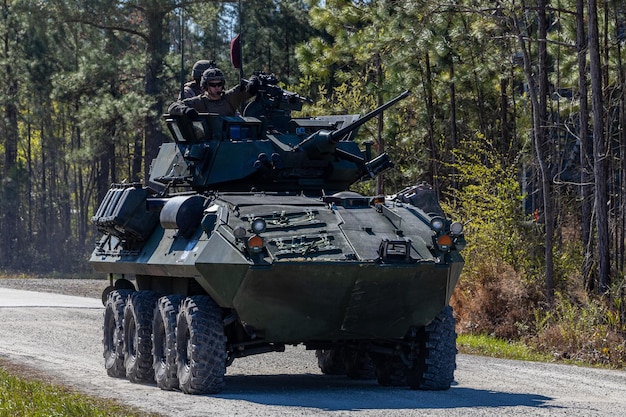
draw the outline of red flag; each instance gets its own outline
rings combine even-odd
[[[233,67],[237,69],[241,69],[241,50],[240,33],[231,40],[230,47],[230,57]]]

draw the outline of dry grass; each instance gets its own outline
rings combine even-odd
[[[558,361],[573,362],[620,368],[626,367],[626,327],[615,304],[604,298],[588,296],[582,289],[582,284],[574,280],[568,284],[570,293],[558,292],[551,307],[546,305],[541,283],[530,283],[505,263],[491,260],[472,265],[463,277],[451,301],[457,317],[457,330],[459,334],[488,335],[494,338],[523,343],[537,353]]]
[[[486,333],[499,338],[515,340],[520,338],[525,332],[529,325],[530,312],[543,301],[543,297],[533,285],[524,282],[517,273],[504,263],[485,263],[479,268],[471,271],[472,276],[464,276],[461,281],[453,297],[451,302],[458,316],[458,331],[462,333],[467,332],[475,334]]]

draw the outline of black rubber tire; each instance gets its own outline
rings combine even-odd
[[[318,365],[323,374],[328,375],[346,375],[346,371],[343,352],[343,349],[318,349],[315,354],[316,354]]]
[[[407,386],[406,366],[399,357],[388,355],[382,355],[376,355],[374,361],[376,378],[379,384],[383,386]]]
[[[112,286],[107,286],[103,291],[101,295],[102,304],[106,307],[106,304],[110,293],[116,289]]]
[[[105,361],[105,368],[108,375],[112,377],[123,378],[126,376],[126,370],[124,364],[124,352],[123,347],[124,333],[123,329],[124,317],[124,311],[128,296],[133,291],[127,290],[115,290],[109,292],[105,306],[103,325],[103,344],[104,350],[103,354]]]
[[[144,291],[136,291],[131,294],[125,307],[124,320],[124,365],[126,369],[127,378],[134,383],[142,383],[154,381],[154,376],[152,350],[152,329],[153,317],[157,296],[153,291]]]
[[[374,363],[366,351],[355,348],[344,348],[343,350],[345,373],[350,379],[368,380],[376,378]]]
[[[153,365],[155,380],[158,387],[164,390],[174,390],[179,388],[176,363],[176,323],[180,302],[185,297],[178,295],[163,296],[159,299],[155,308],[153,326],[152,340],[153,350]]]
[[[415,390],[445,390],[449,389],[454,379],[454,371],[456,367],[456,341],[455,322],[451,306],[446,306],[435,319],[411,338],[417,344],[416,355],[409,367],[397,356],[377,354],[373,357],[376,368],[376,376],[380,385],[387,386],[408,386]],[[413,354],[408,351],[404,353],[409,357]]]
[[[430,390],[448,390],[454,380],[454,372],[456,368],[456,357],[457,353],[455,323],[452,307],[446,306],[436,318],[426,326],[423,333],[419,335],[420,339],[420,352],[413,368],[407,370],[407,381],[411,389]]]
[[[180,307],[177,321],[176,334],[176,350],[177,374],[181,391],[188,394],[212,394],[219,393],[225,385],[226,362],[227,356],[222,314],[220,307],[209,296],[192,296],[184,299]]]

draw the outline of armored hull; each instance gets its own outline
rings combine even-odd
[[[159,225],[141,249],[133,253],[111,250],[118,243],[108,235],[90,259],[94,267],[99,272],[139,275],[140,282],[150,276],[149,289],[165,294],[173,291],[177,280],[195,281],[221,308],[234,310],[241,321],[247,323],[248,329],[269,342],[298,343],[309,341],[390,338],[402,338],[410,326],[424,326],[434,318],[448,302],[464,261],[457,252],[437,253],[430,224],[431,217],[418,208],[406,203],[372,202],[370,198],[352,195],[328,198],[333,202],[325,202],[320,198],[273,194],[226,194],[204,201],[205,213],[197,212],[197,228],[186,236],[177,228],[166,229]],[[233,231],[239,228],[250,229],[250,223],[256,219],[265,220],[266,230],[258,235],[265,244],[259,252],[248,257],[245,238],[236,238]]]
[[[453,315],[448,303],[464,263],[459,251],[466,245],[461,224],[446,219],[432,191],[426,186],[410,187],[391,197],[367,197],[346,190],[349,185],[363,178],[370,178],[392,166],[386,154],[374,159],[351,141],[358,127],[407,94],[365,116],[320,117],[301,120],[286,118],[283,110],[277,123],[273,117],[223,117],[206,114],[195,120],[165,116],[174,141],[163,145],[153,165],[148,184],[113,184],[92,220],[103,234],[89,260],[96,271],[109,274],[111,285],[103,293],[105,308],[103,345],[107,373],[136,382],[155,381],[161,389],[179,389],[188,394],[215,393],[223,388],[226,368],[235,358],[283,349],[287,344],[303,344],[316,352],[322,373],[342,373],[353,378],[376,378],[381,385],[406,385],[415,389],[448,389],[453,379],[456,351]],[[258,95],[267,110],[267,91]]]

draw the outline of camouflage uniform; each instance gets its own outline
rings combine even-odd
[[[219,68],[211,67],[204,72],[200,84],[204,93],[199,95],[172,103],[168,108],[168,112],[173,115],[193,115],[193,113],[212,113],[224,116],[234,116],[242,103],[255,96],[259,88],[260,84],[259,80],[257,76],[252,76],[249,82],[232,88],[225,92],[220,93],[219,97],[210,97],[208,90],[210,82],[216,82],[221,83],[222,87],[225,80],[224,74]]]
[[[183,94],[179,93],[178,100],[182,100],[200,95],[203,92],[201,86],[201,79],[203,74],[207,69],[216,67],[215,62],[211,60],[200,60],[195,62],[192,68],[192,76],[193,80],[185,83],[182,93]]]
[[[199,82],[195,81],[190,81],[184,84],[184,88],[182,96],[179,94],[178,100],[181,100],[189,98],[195,97],[202,94],[202,90],[200,86]]]
[[[194,108],[198,113],[216,113],[225,116],[234,116],[241,104],[254,96],[247,92],[239,86],[237,86],[227,91],[217,100],[212,100],[204,94],[178,101],[171,104],[168,109],[168,112],[173,115],[179,115],[186,114],[186,108]]]

